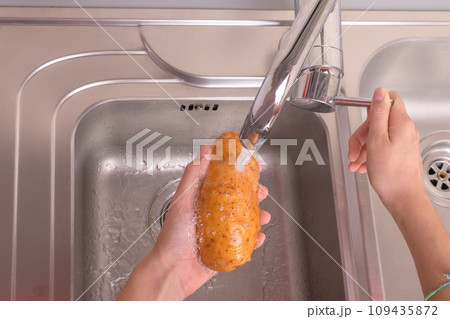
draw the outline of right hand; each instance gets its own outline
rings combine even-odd
[[[349,150],[348,157],[350,161],[349,170],[355,172],[363,173],[367,172],[371,183],[374,189],[380,197],[384,204],[388,208],[396,203],[415,198],[426,194],[424,183],[422,163],[419,144],[420,135],[406,111],[404,103],[396,91],[388,93],[384,88],[376,88],[371,105],[368,111],[367,120],[354,132],[349,141]],[[394,101],[390,108],[390,99]]]

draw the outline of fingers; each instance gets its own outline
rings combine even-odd
[[[394,91],[390,91],[389,93],[390,97],[393,101],[392,107],[391,110],[391,115],[394,116],[404,116],[408,118],[409,118],[409,116],[406,110],[406,107],[403,101],[399,95],[398,92]]]
[[[421,140],[419,134],[413,122],[409,116],[406,109],[405,104],[399,96],[397,92],[393,91],[390,94],[393,100],[393,104],[390,117],[389,126],[389,134],[391,141],[395,141],[398,136],[399,140],[403,140],[403,136],[415,136],[417,140]]]
[[[373,139],[378,140],[382,139],[387,140],[389,139],[388,128],[389,122],[389,118],[391,107],[390,98],[388,92],[383,88],[380,87],[375,90],[372,101],[368,116],[369,122],[369,126],[368,139]]]
[[[355,162],[360,156],[361,151],[364,146],[366,143],[369,130],[369,124],[368,119],[361,124],[361,125],[353,134],[350,138],[349,141],[349,149],[348,158],[351,162]]]
[[[269,223],[271,219],[271,215],[267,211],[261,210],[260,213],[260,219],[261,225],[264,225]],[[260,232],[258,236],[256,246],[255,244],[255,249],[256,249],[262,246],[265,240],[266,236],[264,233]]]
[[[256,246],[255,244],[255,249],[256,249],[262,246],[266,237],[264,233],[260,232],[258,236]]]
[[[187,166],[180,181],[180,183],[174,196],[175,201],[180,196],[191,190],[193,194],[196,188],[193,186],[201,177],[206,169],[209,163],[208,156],[205,156],[211,152],[211,147],[206,145],[201,147],[198,157],[201,159],[198,165],[195,165],[195,160],[187,165]]]
[[[367,158],[367,154],[366,145],[364,145],[361,149],[358,157],[355,161],[351,162],[350,163],[348,167],[351,172],[355,172],[358,171],[361,166],[361,165],[365,163]]]
[[[264,200],[267,197],[268,193],[268,188],[263,185],[259,183],[258,191],[257,196],[258,194],[258,202],[260,202]],[[261,172],[263,168],[263,164],[260,162],[258,163],[260,172]]]
[[[357,172],[362,174],[367,173],[367,167],[366,165],[368,164],[364,163],[358,168]]]
[[[267,211],[261,210],[260,213],[260,221],[261,225],[264,225],[269,223],[271,219],[271,215]]]
[[[368,135],[369,129],[369,120],[365,120],[361,125],[354,133],[349,140],[349,149],[348,158],[350,161],[348,168],[351,172],[355,172],[360,170],[361,165],[365,162],[367,158],[366,143]]]
[[[268,188],[261,184],[259,184],[258,191],[257,196],[258,194],[258,201],[260,202],[264,200],[267,197],[268,193]]]

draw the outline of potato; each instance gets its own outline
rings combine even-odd
[[[223,150],[223,156],[217,159],[212,158],[201,183],[198,196],[197,223],[197,235],[198,251],[202,261],[208,268],[221,272],[229,272],[251,260],[251,255],[255,247],[260,229],[260,210],[258,200],[259,167],[254,155],[243,170],[237,171],[235,161],[242,149],[238,132],[225,132],[216,140],[213,152],[217,155]],[[223,148],[219,146],[223,140]]]

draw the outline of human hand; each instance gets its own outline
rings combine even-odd
[[[367,172],[372,186],[388,209],[397,202],[414,198],[418,196],[426,195],[424,184],[422,164],[419,145],[420,135],[406,111],[404,103],[396,92],[388,92],[383,88],[376,88],[371,105],[368,111],[368,118],[355,132],[350,138],[348,158],[350,160],[349,171],[363,173]],[[390,99],[394,101],[390,108]]]
[[[118,299],[123,300],[153,300],[157,299],[164,300],[181,300],[192,294],[216,273],[202,264],[197,252],[197,244],[195,218],[195,207],[198,190],[201,179],[207,168],[209,162],[207,154],[211,152],[211,147],[203,146],[200,151],[200,164],[196,165],[192,162],[187,166],[173,199],[162,228],[155,245],[150,253],[136,268],[123,290]],[[265,199],[268,193],[267,188],[261,185],[258,195],[259,202]],[[267,224],[270,220],[270,213],[261,210],[261,225]],[[263,244],[266,235],[260,232],[255,250]]]

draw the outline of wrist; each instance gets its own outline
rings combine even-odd
[[[384,197],[380,197],[384,205],[397,223],[401,222],[403,219],[408,218],[422,214],[426,214],[430,205],[432,208],[432,204],[426,191],[425,187],[412,191],[400,193],[395,196]]]
[[[179,277],[179,272],[175,264],[171,260],[169,254],[160,253],[160,250],[155,246],[148,256],[149,260],[148,264],[144,264],[145,270],[147,276],[158,277],[158,275],[160,279],[158,283],[159,291],[159,295],[157,300],[183,300],[186,296],[185,290]]]
[[[124,288],[118,298],[118,300],[155,300],[159,301],[164,300],[183,300],[186,296],[183,287],[181,287],[179,279],[174,267],[170,263],[155,247],[138,265],[133,272]]]

